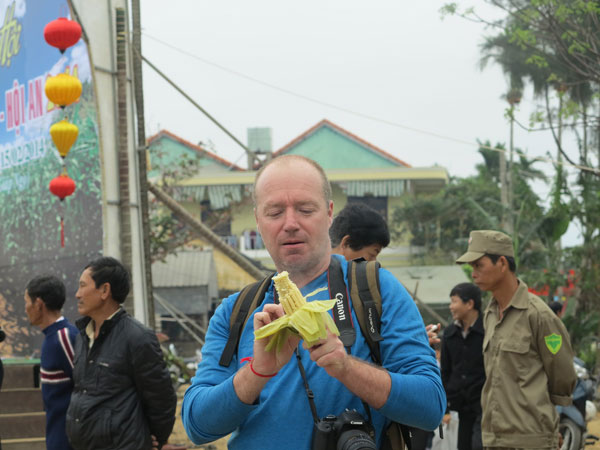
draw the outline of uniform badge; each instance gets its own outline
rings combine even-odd
[[[551,333],[553,334],[544,337],[545,343],[549,351],[554,355],[559,351],[562,345],[562,336],[554,333]]]

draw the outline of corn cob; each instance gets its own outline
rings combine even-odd
[[[336,300],[327,300],[307,302],[297,287],[289,278],[288,273],[284,271],[273,278],[285,315],[255,331],[255,339],[261,339],[273,336],[265,349],[270,350],[275,347],[279,350],[292,334],[300,335],[308,347],[315,345],[319,340],[327,337],[327,329],[339,336],[339,332],[332,318],[328,312],[335,304]],[[310,293],[306,297],[310,297],[327,288],[322,288]]]
[[[283,308],[286,315],[291,315],[297,310],[301,309],[307,302],[295,284],[289,278],[288,273],[285,271],[280,274],[276,275],[272,278],[275,284],[275,287],[279,295],[279,300]]]

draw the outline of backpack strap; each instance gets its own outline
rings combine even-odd
[[[270,285],[271,279],[274,274],[270,274],[262,280],[256,282],[246,286],[241,290],[236,300],[231,314],[229,336],[227,342],[220,358],[219,365],[226,367],[230,365],[232,359],[238,348],[240,336],[247,322],[250,312],[257,308],[258,304],[262,301]]]
[[[368,262],[364,261],[348,261],[348,283],[353,306],[363,335],[370,349],[373,361],[377,364],[382,365],[379,343],[383,338],[380,334],[380,320],[382,312],[382,300],[380,292],[379,275],[380,264],[375,261]],[[222,353],[219,365],[228,367],[238,347],[240,337],[249,317],[249,313],[258,307],[270,285],[273,273],[263,279],[247,286],[241,290],[235,302],[230,319],[230,330],[228,340]],[[388,428],[382,449],[401,450],[410,449],[410,433],[404,425],[392,422]],[[337,275],[337,270],[331,272]]]
[[[373,261],[355,260],[348,263],[348,281],[354,310],[356,315],[363,335],[370,349],[372,358],[375,363],[381,366],[383,365],[379,343],[384,338],[380,335],[382,306],[379,278],[380,263]],[[384,434],[384,439],[381,448],[385,450],[412,450],[410,430],[407,426],[395,422],[391,422]]]
[[[383,339],[380,333],[380,320],[382,308],[382,301],[380,291],[378,273],[380,266],[376,261],[349,261],[348,266],[348,279],[353,308],[355,312],[362,332],[371,351],[372,357],[375,363],[382,365],[382,361],[379,344]]]

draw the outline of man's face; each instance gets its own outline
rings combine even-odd
[[[301,274],[310,275],[321,270],[322,265],[329,261],[330,243],[328,231],[333,215],[333,202],[325,203],[322,180],[315,168],[303,161],[295,161],[291,165],[289,161],[268,166],[258,180],[255,193],[256,202],[255,216],[260,233],[268,251],[279,271],[287,270],[290,274]]]
[[[484,256],[469,264],[473,267],[472,275],[473,281],[482,291],[494,291],[500,282],[503,276],[503,266],[500,260],[496,261],[495,265],[488,256]]]
[[[365,246],[358,250],[354,250],[348,246],[343,249],[343,255],[346,260],[353,260],[359,258],[363,258],[367,261],[376,261],[377,257],[383,248],[381,244],[374,243],[369,245]]]
[[[25,306],[25,310],[29,320],[30,324],[36,326],[41,324],[42,320],[42,306],[41,304],[42,300],[38,298],[32,299],[29,295],[27,290],[25,290],[24,297]]]
[[[79,283],[79,287],[75,295],[78,300],[77,306],[79,314],[83,316],[91,316],[96,311],[102,308],[104,302],[102,301],[103,293],[105,289],[103,285],[97,288],[93,279],[91,276],[91,268],[86,268],[80,277]]]
[[[471,300],[465,303],[458,295],[454,295],[450,297],[450,303],[449,308],[451,313],[454,320],[463,321],[467,318],[468,312],[473,309],[473,301]]]

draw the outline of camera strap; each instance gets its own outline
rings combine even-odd
[[[340,338],[348,354],[351,355],[351,348],[356,340],[356,333],[352,319],[349,297],[340,262],[333,256],[328,269],[327,275],[330,298],[337,300],[333,310],[333,317],[340,334]],[[319,420],[314,399],[314,394],[310,388],[308,382],[301,360],[298,348],[296,348],[296,355],[298,364],[305,388],[313,417],[316,424]],[[366,412],[368,421],[372,424],[372,414],[369,406],[362,398],[361,400]]]
[[[303,384],[306,392],[314,422],[316,423],[320,420],[316,409],[316,405],[314,401],[314,393],[310,388],[302,362],[298,346],[295,351],[296,356],[299,369],[303,380]],[[368,422],[372,425],[372,417],[370,407],[365,401],[361,399],[362,404],[365,409],[367,416]]]
[[[333,309],[333,315],[334,321],[340,333],[340,339],[349,354],[351,353],[351,348],[356,339],[356,333],[352,319],[348,291],[343,276],[341,265],[337,258],[332,257],[327,274],[330,299],[336,299],[336,303]]]
[[[303,365],[301,359],[299,351],[299,347],[297,347],[295,351],[296,356],[299,369],[303,380],[303,384],[307,395],[311,411],[315,424],[319,422],[319,417],[317,413],[316,406],[314,399],[314,394],[310,388],[308,382]]]

